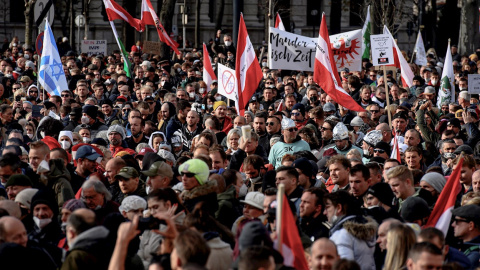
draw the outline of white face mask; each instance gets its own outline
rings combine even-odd
[[[66,233],[66,230],[67,222],[62,222],[61,227],[62,232],[65,233]]]
[[[34,136],[34,134],[27,134],[27,135],[31,140]]]
[[[216,101],[218,101],[222,100],[222,97],[221,96],[217,96],[215,97]]]
[[[40,219],[34,216],[33,218],[34,222],[37,226],[38,228],[42,229],[52,222],[52,218]]]
[[[189,97],[192,98],[196,97],[195,96],[195,94],[196,93],[193,92],[189,93]]]
[[[230,41],[225,41],[225,45],[228,46],[229,46],[233,43]]]
[[[308,85],[309,84],[305,82],[304,84],[303,82],[304,87],[307,87]]]
[[[161,83],[161,86],[164,86],[165,82],[166,81],[161,81],[160,85]]]
[[[86,137],[83,137],[82,139],[84,143],[89,143],[91,141],[90,138]]]
[[[81,119],[81,123],[84,124],[89,124],[90,120],[89,117],[85,116],[82,116]]]
[[[368,149],[363,149],[363,154],[367,156],[371,155],[370,154]]]
[[[70,148],[71,144],[69,141],[62,141],[60,142],[62,149],[66,150]]]
[[[267,67],[268,66],[268,62],[262,62],[262,67]]]
[[[46,132],[42,131],[41,130],[40,135],[42,138],[45,138],[45,133]]]
[[[207,105],[208,110],[209,109],[213,108],[213,105]]]
[[[437,84],[437,80],[431,80],[432,85],[436,85]]]
[[[199,91],[200,94],[203,94],[205,92],[205,88],[200,88]]]
[[[152,191],[151,188],[152,187],[147,186],[146,189],[146,193],[147,195]],[[147,179],[147,181],[148,181],[148,180]]]
[[[181,72],[183,70],[181,68],[177,68],[177,72]]]
[[[239,197],[243,197],[247,195],[246,194],[248,193],[248,187],[244,184],[240,187],[239,192]]]
[[[42,160],[39,164],[37,169],[37,173],[48,172],[50,171],[49,165],[47,161],[46,160]]]

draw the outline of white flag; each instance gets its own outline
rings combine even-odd
[[[440,88],[438,93],[437,106],[440,109],[442,102],[455,102],[454,74],[453,67],[452,56],[451,54],[450,41],[447,48],[444,66],[440,82]]]
[[[417,39],[414,50],[416,56],[415,61],[416,64],[420,66],[426,66],[427,64],[426,53],[422,37],[420,30],[418,33]]]
[[[239,108],[238,99],[238,83],[236,73],[236,71],[221,64],[218,64],[218,88],[217,93],[222,95],[230,99],[235,101],[235,106],[238,113],[240,112]]]

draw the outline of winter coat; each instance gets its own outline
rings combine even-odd
[[[207,261],[206,268],[210,270],[226,270],[230,269],[231,263],[232,265],[233,259],[232,254],[233,252],[229,244],[223,241],[218,236],[207,241],[207,244],[210,248],[210,253],[209,257]]]
[[[236,190],[234,185],[230,185],[224,193],[217,194],[218,205],[218,209],[215,214],[215,219],[228,228],[232,227],[233,223],[238,217],[242,215],[242,209],[238,200],[236,197]]]
[[[109,232],[104,226],[96,226],[80,234],[75,238],[63,264],[61,269],[63,270],[90,269],[88,270],[104,269],[108,268],[109,261],[111,254],[106,247],[106,240]]]
[[[373,219],[360,216],[347,216],[339,221],[331,228],[330,235],[330,239],[336,244],[339,256],[342,258],[355,261],[360,265],[362,270],[375,270],[374,254],[376,241],[376,233],[378,225]]]
[[[283,135],[279,142],[275,143],[271,149],[268,157],[269,163],[273,165],[276,169],[281,166],[281,160],[285,154],[293,154],[293,153],[306,150],[307,151],[311,151],[309,144],[301,139],[299,136],[291,143],[285,143]]]
[[[239,148],[232,155],[230,162],[228,166],[228,169],[233,169],[239,171],[242,166],[244,160],[247,156],[246,152]],[[254,154],[259,156],[263,158],[265,163],[268,163],[267,154],[264,149],[261,145],[258,145],[256,149]]]
[[[74,193],[72,187],[70,183],[71,178],[70,174],[64,165],[64,160],[60,159],[54,159],[49,161],[50,172],[46,175],[48,180],[47,186],[55,193],[55,197],[59,208],[59,212],[60,214],[64,203],[65,202],[71,199],[74,199],[75,194]]]
[[[203,206],[208,212],[211,216],[215,216],[215,213],[218,209],[218,204],[216,190],[217,186],[215,181],[207,181],[202,185],[198,186],[190,190],[185,190],[181,193],[181,197],[183,200],[185,208],[190,212],[192,212],[196,204],[203,201]]]

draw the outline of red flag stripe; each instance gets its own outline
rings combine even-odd
[[[124,8],[114,1],[112,0],[103,0],[108,18],[110,22],[111,21],[118,19],[126,21],[128,23],[138,31],[141,32],[144,30],[144,26],[141,20],[132,17]]]
[[[211,89],[210,86],[213,80],[217,80],[217,78],[214,71],[213,70],[207,48],[205,43],[203,43],[203,79],[207,85],[207,89],[208,93]]]

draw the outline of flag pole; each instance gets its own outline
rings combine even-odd
[[[277,193],[277,197],[276,202],[277,200],[276,217],[276,228],[277,238],[278,250],[282,255],[282,246],[283,242],[281,230],[282,230],[282,220],[283,222],[282,211],[283,204],[285,189],[284,184],[279,184]]]
[[[389,109],[390,104],[389,99],[389,91],[388,87],[387,78],[386,66],[385,65],[383,66],[384,80],[386,95],[386,108],[388,107],[387,111],[389,126],[392,127],[391,116],[390,107]]]

